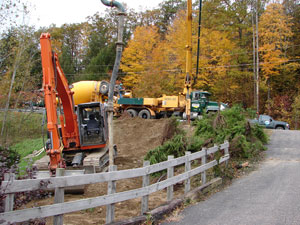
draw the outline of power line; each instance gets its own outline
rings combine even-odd
[[[201,69],[207,69],[224,68],[233,68],[249,66],[253,66],[253,63],[248,63],[246,64],[228,65],[215,66],[201,67]],[[262,65],[279,63],[283,63],[296,62],[300,61],[300,59],[293,59],[285,61],[287,60],[285,60],[268,62],[261,62],[260,61],[259,66]],[[85,74],[79,73],[81,74],[65,74],[68,76],[78,76],[97,75],[104,75],[108,77],[111,76],[107,73],[91,73]],[[117,73],[120,75],[128,75],[129,73],[140,74],[148,73],[150,72],[145,70],[143,71],[130,71]],[[179,69],[174,69],[172,70],[161,70],[157,71],[157,73],[162,72],[174,72],[183,73],[183,70]]]
[[[247,54],[251,55],[254,53],[251,51],[243,51],[245,52],[236,53],[222,54],[222,57],[226,56],[243,55]],[[101,64],[97,65],[99,64],[96,64],[92,65],[88,65],[88,67],[107,67],[112,66],[110,67],[114,66],[110,64],[106,65],[102,64],[101,66]],[[264,50],[260,50],[259,52],[275,51],[274,50],[276,49],[268,49]],[[300,46],[300,45],[289,45],[291,46],[287,46],[287,48],[295,47]],[[148,61],[146,62],[152,64],[157,63],[157,61]],[[212,56],[210,55],[201,55],[204,56]],[[175,55],[169,54],[169,56],[173,56]],[[176,60],[170,60],[174,62]],[[78,67],[82,67],[84,66],[80,66]],[[134,55],[136,55],[135,53]]]

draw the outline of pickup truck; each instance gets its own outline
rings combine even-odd
[[[288,123],[286,122],[278,121],[274,120],[271,116],[267,115],[259,115],[259,119],[257,120],[258,119],[249,120],[250,124],[257,124],[264,127],[268,129],[274,129],[289,130],[290,128]]]

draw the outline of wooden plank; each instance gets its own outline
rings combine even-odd
[[[207,155],[217,152],[219,149],[219,147],[215,145],[214,147],[208,148],[206,153]]]
[[[98,183],[104,182],[108,182],[114,180],[126,179],[138,177],[148,175],[146,174],[157,172],[168,168],[169,167],[180,165],[185,163],[187,158],[190,161],[203,157],[205,153],[202,149],[202,151],[194,153],[190,155],[163,162],[146,167],[139,168],[133,169],[110,172],[91,174],[78,175],[74,176],[54,177],[49,178],[24,180],[8,181],[3,181],[1,187],[1,191],[6,194],[11,193],[37,190],[43,188],[53,189],[59,187],[67,187]],[[207,155],[218,151],[218,145],[208,149]],[[48,184],[46,188],[41,184]],[[228,146],[228,143],[225,143],[224,146]]]
[[[188,161],[193,161],[193,160],[201,158],[204,154],[205,156],[205,151],[201,150],[201,151],[191,154],[185,157],[189,158],[188,159]]]
[[[155,192],[163,189],[169,186],[185,180],[188,178],[200,173],[216,165],[218,161],[214,160],[204,165],[193,169],[189,172],[184,173],[173,177],[169,179],[151,185],[143,188],[122,192],[111,195],[107,195],[98,197],[56,204],[21,210],[14,211],[0,214],[0,221],[3,221],[7,223],[11,223],[27,221],[31,219],[41,218],[74,212],[87,209],[119,202],[148,195]]]
[[[57,203],[63,203],[64,201],[64,188],[58,187],[59,188],[55,188],[55,192],[54,201],[55,205]],[[53,220],[53,224],[56,225],[63,225],[63,214],[55,216],[54,216]],[[63,177],[65,174],[65,169],[61,168],[57,168],[56,171],[56,177]]]
[[[230,158],[230,156],[231,155],[227,154],[223,156],[219,159],[219,164],[223,163],[222,162],[226,161],[226,164]]]
[[[185,156],[177,158],[176,158],[172,160],[168,161],[166,161],[152,165],[149,168],[149,173],[153,173],[163,170],[168,169],[170,167],[174,167],[185,163]]]
[[[115,214],[115,210],[114,203],[113,203],[106,206],[106,223],[110,223],[114,221]],[[113,194],[116,192],[116,181],[112,181],[108,182],[108,189],[107,193],[108,195]],[[112,165],[108,167],[110,172],[115,171],[117,171],[117,167],[116,165]]]
[[[149,195],[146,195],[142,197],[141,208],[141,213],[142,215],[146,213],[149,210],[148,205],[149,199]],[[150,175],[145,175],[144,177],[143,175],[143,180],[142,187],[147,187],[150,183]],[[150,165],[150,161],[144,161],[143,164],[144,167],[146,167]]]
[[[17,180],[13,182],[2,182],[1,189],[4,193],[11,193],[27,191],[37,190],[41,188],[48,189],[53,189],[59,187],[65,187],[82,185],[113,181],[111,180],[117,180],[131,178],[142,176],[146,174],[147,168],[137,168],[135,169],[125,170],[112,172],[108,172],[92,174],[76,175],[72,176],[56,177],[37,179]],[[49,183],[47,186],[40,184],[46,184]],[[7,186],[7,188],[3,187]]]
[[[189,157],[186,157],[185,170],[185,172],[189,172],[191,169],[191,161],[189,161]],[[186,181],[185,179],[185,190],[184,192],[185,194],[189,192],[190,190],[190,179],[189,177]],[[192,153],[188,151],[184,153],[186,154],[185,155],[187,156],[191,154]]]
[[[5,196],[4,205],[4,212],[6,212],[13,211],[14,203],[14,194],[7,194],[6,198]],[[14,181],[15,179],[15,174],[10,172],[11,173],[5,173],[4,176],[4,180],[7,181]]]
[[[173,185],[171,185],[167,187],[167,201],[169,201],[170,202],[173,198]],[[167,178],[169,179],[173,177],[174,175],[174,167],[169,167],[167,170]],[[169,155],[168,157],[168,161],[170,161],[174,159],[174,156],[173,155]]]

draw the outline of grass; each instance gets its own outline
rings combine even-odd
[[[20,156],[20,161],[18,165],[21,174],[24,174],[27,168],[29,168],[33,163],[35,161],[39,159],[45,155],[45,152],[38,156],[31,159],[25,159],[26,156],[33,153],[36,150],[40,150],[43,146],[42,133],[46,134],[46,125],[44,126],[42,132],[42,127],[43,115],[36,113],[12,112],[8,112],[5,132],[0,141],[0,145],[7,146],[16,151]],[[4,113],[0,111],[0,129],[2,129]]]
[[[37,160],[45,156],[45,152],[44,152],[38,156],[29,159],[25,159],[26,156],[33,153],[36,150],[41,150],[39,149],[43,148],[43,142],[42,138],[37,138],[35,139],[26,139],[12,146],[11,145],[11,149],[16,151],[20,156],[20,161],[18,165],[21,174],[24,174],[27,168],[32,166],[33,163]]]
[[[42,136],[42,127],[43,115],[41,114],[35,113],[13,112],[8,112],[8,114],[5,129],[6,127],[5,132],[3,136],[1,137],[0,144],[3,145],[9,146],[14,145],[17,143],[24,141],[24,140],[33,138],[34,139],[38,138]],[[4,113],[0,111],[0,129],[2,130],[3,121]],[[45,135],[46,133],[46,124],[43,128],[43,131]]]

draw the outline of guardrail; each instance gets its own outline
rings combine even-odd
[[[173,156],[169,156],[168,160],[151,166],[149,161],[144,161],[143,167],[134,169],[116,171],[118,167],[114,166],[108,168],[110,172],[71,176],[61,176],[65,169],[58,169],[57,173],[57,177],[53,177],[42,179],[14,180],[15,174],[6,174],[5,179],[2,183],[0,191],[6,195],[5,204],[5,212],[0,214],[0,223],[7,224],[22,222],[30,220],[54,216],[54,224],[63,224],[63,214],[74,212],[87,209],[107,205],[106,223],[111,223],[114,219],[114,204],[120,202],[140,197],[142,197],[141,211],[142,215],[148,211],[148,199],[150,194],[163,189],[167,187],[167,201],[171,201],[173,197],[173,185],[179,182],[185,181],[185,193],[189,192],[191,188],[190,181],[191,177],[201,173],[202,184],[206,184],[206,170],[212,167],[229,160],[229,142],[206,149],[205,148],[198,152],[194,153],[186,152],[186,155],[175,159]],[[38,207],[13,211],[14,193],[28,191],[38,190],[40,189],[55,189],[54,204]],[[108,182],[108,190],[107,195],[67,202],[64,202],[64,188],[69,187],[97,183]],[[134,178],[137,177],[143,177],[143,182],[142,187],[137,189],[116,193],[116,182],[123,179]],[[167,179],[150,185],[150,174],[167,169]],[[223,156],[217,160],[215,159],[206,163],[207,156],[220,150],[224,152]],[[174,167],[185,164],[185,172],[178,175],[174,176]],[[197,159],[201,159],[201,165],[195,168],[191,169],[191,162]]]

